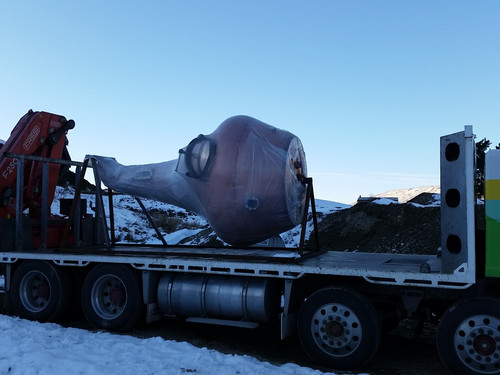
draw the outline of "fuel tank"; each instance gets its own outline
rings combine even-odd
[[[224,121],[213,133],[196,137],[185,147],[179,150],[179,159],[155,164],[123,166],[113,158],[93,156],[103,183],[114,190],[141,197],[154,199],[181,207],[203,216],[221,239],[231,245],[245,247],[274,237],[300,223],[303,214],[306,189],[302,181],[306,174],[306,163],[304,150],[299,138],[287,131],[279,129],[248,116],[234,116]]]
[[[166,274],[161,277],[158,287],[157,295],[159,308],[164,315],[183,317],[201,317],[248,321],[253,322],[269,322],[278,315],[280,298],[278,286],[272,280],[261,278],[230,277],[215,275],[210,276],[200,275]]]

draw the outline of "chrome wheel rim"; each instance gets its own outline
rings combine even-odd
[[[311,330],[315,341],[319,348],[330,355],[340,357],[349,355],[358,349],[361,343],[362,333],[362,327],[359,319],[353,310],[344,305],[331,303],[324,305],[315,312],[311,324]]]
[[[97,315],[101,318],[107,320],[115,319],[123,313],[127,302],[127,295],[125,286],[122,280],[114,275],[103,275],[95,282],[91,292],[91,296],[92,306]]]
[[[498,373],[500,366],[500,319],[496,317],[488,315],[475,315],[466,319],[458,326],[454,336],[455,351],[462,362],[469,368],[477,372],[485,374],[494,373]]]
[[[51,293],[49,280],[47,278],[43,273],[34,270],[27,273],[22,279],[20,285],[20,299],[23,306],[31,312],[40,312],[45,308],[49,302]]]

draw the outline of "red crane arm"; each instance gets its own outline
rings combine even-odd
[[[35,112],[31,110],[22,117],[14,128],[9,138],[0,150],[0,218],[11,217],[15,215],[15,200],[16,184],[18,173],[24,173],[23,200],[23,209],[30,208],[30,215],[35,215],[40,210],[41,200],[41,189],[42,167],[41,162],[25,160],[24,165],[24,171],[18,171],[17,159],[6,157],[4,153],[13,153],[38,156],[59,159],[68,154],[66,150],[67,141],[66,132],[74,127],[74,120],[67,120],[62,116],[46,112]],[[49,192],[48,201],[49,207],[52,202],[59,173],[60,165],[52,163],[49,167]]]

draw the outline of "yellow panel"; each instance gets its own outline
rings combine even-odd
[[[489,179],[491,180],[486,180],[485,185],[485,199],[488,200],[500,200],[500,180],[494,179]]]

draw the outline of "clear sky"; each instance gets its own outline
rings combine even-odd
[[[54,112],[76,120],[76,127],[68,134],[72,158],[81,161],[86,154],[112,156],[124,164],[141,164],[176,159],[179,150],[200,133],[209,134],[225,119],[235,114],[245,114],[295,134],[302,140],[306,153],[309,174],[314,180],[316,198],[352,203],[360,195],[366,196],[394,189],[439,184],[439,136],[460,131],[467,124],[472,124],[478,139],[487,138],[497,145],[500,140],[500,1],[395,1],[275,0],[81,1],[0,1],[0,138],[7,139],[11,129],[28,109]]]

